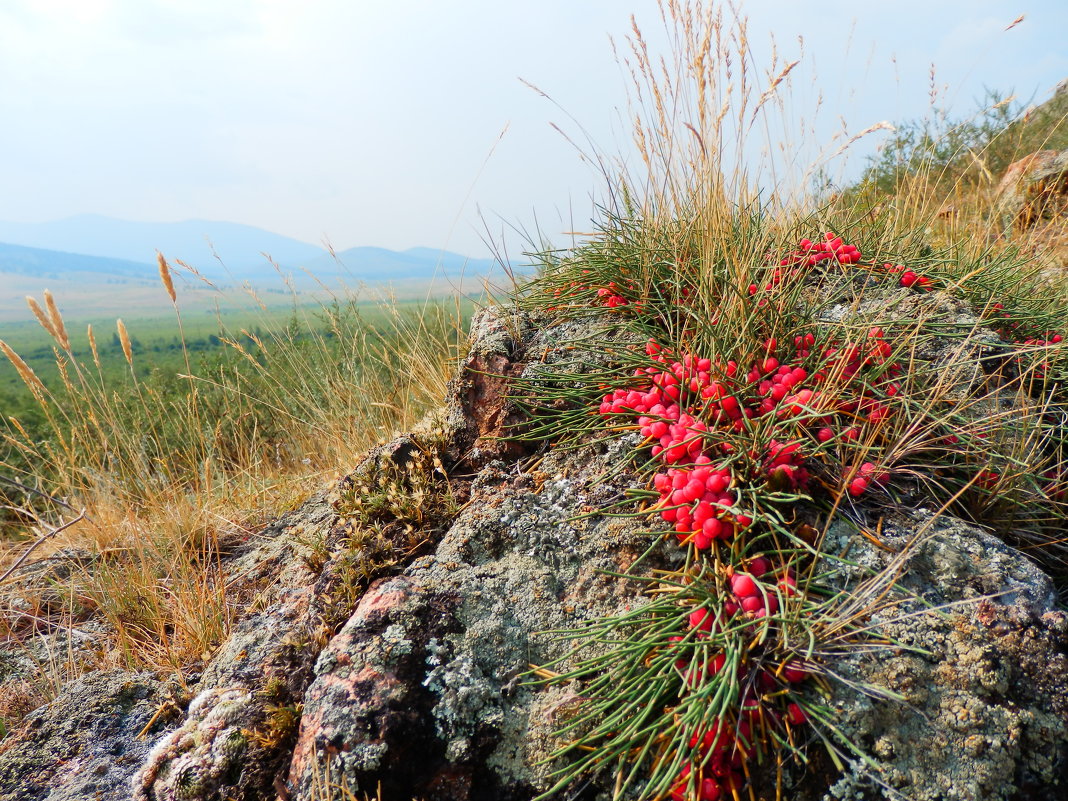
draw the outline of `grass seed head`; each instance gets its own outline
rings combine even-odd
[[[49,289],[45,289],[43,293],[48,314],[52,327],[52,332],[63,350],[69,352],[71,347],[68,335],[60,312],[56,304],[53,296]]]

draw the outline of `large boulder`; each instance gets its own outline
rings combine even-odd
[[[446,406],[417,430],[376,450],[332,495],[319,495],[229,556],[228,568],[251,602],[233,631],[185,695],[165,697],[155,679],[138,678],[133,702],[124,677],[92,674],[26,720],[0,752],[0,801],[33,801],[64,798],[208,799],[412,799],[531,799],[549,787],[556,728],[581,704],[582,686],[536,682],[529,670],[568,657],[574,643],[552,632],[644,603],[640,582],[619,578],[652,544],[640,521],[603,513],[636,485],[629,458],[636,435],[590,440],[577,448],[546,448],[536,454],[499,438],[523,416],[510,383],[552,363],[593,371],[610,363],[602,343],[626,337],[603,320],[561,322],[489,310],[475,317],[471,351],[451,385]],[[1001,799],[1063,797],[1068,759],[1068,625],[1048,578],[1028,558],[982,530],[930,512],[855,509],[849,519],[831,528],[828,552],[850,554],[830,571],[845,589],[887,570],[898,576],[900,602],[877,608],[873,623],[893,647],[839,660],[828,667],[842,677],[833,700],[840,730],[870,756],[838,770],[820,763],[818,742],[811,747],[817,772],[798,780],[797,799]],[[390,471],[412,471],[429,452],[449,479],[436,490],[450,493],[455,509],[409,548],[389,551],[390,539],[408,535],[400,527],[376,522],[375,539],[362,536],[351,506],[338,501]],[[965,334],[926,354],[934,364],[990,347],[992,334],[978,327],[963,309],[931,295],[932,311],[961,322]],[[678,565],[682,549],[655,546],[641,563],[641,572]],[[559,797],[605,798],[614,777],[604,775]],[[867,685],[884,688],[905,700],[878,699],[858,690]],[[142,740],[137,736],[166,700],[169,706]],[[875,530],[877,517],[886,517],[878,543],[860,532]]]

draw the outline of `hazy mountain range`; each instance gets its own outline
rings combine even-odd
[[[195,220],[172,223],[131,222],[95,215],[83,215],[46,223],[0,222],[0,273],[27,277],[62,278],[77,274],[122,282],[158,281],[156,250],[161,252],[173,263],[179,258],[216,283],[247,282],[259,285],[280,284],[281,278],[267,257],[302,284],[310,281],[305,270],[324,280],[344,276],[352,280],[379,283],[394,281],[429,280],[436,276],[487,275],[498,273],[498,265],[491,259],[469,259],[461,255],[431,248],[414,248],[401,252],[375,247],[357,247],[331,254],[323,248],[252,226],[217,221]]]

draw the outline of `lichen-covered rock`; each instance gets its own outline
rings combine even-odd
[[[920,513],[899,517],[881,528],[882,549],[845,522],[831,526],[826,551],[847,554],[850,566],[837,568],[844,586],[887,568],[898,574],[897,586],[908,593],[901,602],[873,616],[879,632],[895,644],[876,654],[839,659],[832,668],[856,686],[869,685],[899,694],[902,700],[882,700],[837,687],[835,724],[874,759],[874,767],[856,759],[831,788],[826,798],[844,801],[904,798],[920,801],[980,799],[1052,798],[1068,789],[1068,616],[1056,607],[1056,594],[1048,577],[1028,559],[985,532],[950,518]]]
[[[583,511],[595,508],[619,488],[589,483],[605,466],[605,455],[586,452],[584,458],[549,459],[535,475],[509,475],[491,464],[473,488],[471,504],[444,536],[435,554],[418,560],[400,577],[376,586],[362,601],[356,614],[321,655],[305,701],[305,712],[290,778],[296,797],[310,797],[317,777],[328,775],[348,786],[370,791],[381,784],[385,798],[421,797],[431,799],[530,798],[544,782],[547,766],[536,766],[556,744],[549,735],[556,720],[525,675],[533,663],[546,663],[571,647],[547,632],[641,601],[634,586],[600,572],[625,568],[641,552],[643,541],[633,524],[601,519],[575,520]]]
[[[51,801],[127,801],[130,797],[130,780],[150,752],[152,736],[174,724],[172,710],[178,690],[148,674],[111,670],[93,672],[67,685],[54,701],[30,713],[18,728],[0,743],[0,801],[35,801],[42,798]]]
[[[233,592],[244,601],[242,617],[183,697],[164,693],[156,679],[102,673],[88,677],[35,714],[0,747],[0,801],[90,798],[341,801],[380,794],[381,801],[529,800],[550,786],[556,727],[582,705],[582,686],[532,682],[531,667],[567,658],[573,644],[552,632],[645,603],[639,582],[617,577],[644,554],[640,571],[679,566],[683,549],[652,546],[639,521],[603,514],[636,484],[629,460],[637,435],[618,436],[571,449],[545,449],[532,461],[527,447],[498,438],[523,417],[514,397],[516,380],[535,380],[546,363],[583,373],[611,367],[604,341],[631,341],[606,318],[558,323],[524,314],[484,311],[475,317],[471,351],[452,383],[445,406],[415,431],[373,451],[355,473],[365,480],[432,444],[459,512],[434,524],[434,536],[400,558],[377,564],[363,551],[353,560],[353,527],[345,509],[324,493],[282,518],[225,558]],[[871,621],[894,643],[878,652],[840,658],[827,668],[850,682],[836,685],[834,724],[871,758],[800,780],[793,798],[812,801],[1058,798],[1065,795],[1068,733],[1068,624],[1047,576],[1026,557],[989,534],[945,515],[853,506],[827,533],[827,570],[841,589],[855,588],[881,571],[891,571],[898,588]],[[943,379],[943,391],[967,394],[981,376],[965,364],[999,346],[964,305],[944,294],[895,294],[892,298],[870,295],[861,306],[827,310],[828,324],[864,322],[865,316],[930,316],[960,329],[915,357]],[[561,797],[608,797],[596,780]],[[901,695],[904,702],[871,697],[855,689],[868,684]],[[164,710],[144,741],[136,737],[157,710]],[[120,691],[124,681],[142,689],[133,703]],[[821,746],[814,740],[808,751],[819,766]]]

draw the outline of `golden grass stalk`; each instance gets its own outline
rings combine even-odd
[[[34,371],[29,366],[7,343],[0,339],[0,349],[12,364],[24,382],[31,390],[36,397],[40,398],[45,391],[45,387]]]
[[[50,290],[45,289],[43,293],[48,314],[54,330],[54,335],[62,349],[69,352],[71,349],[69,338],[61,315]]]
[[[161,252],[157,250],[157,259],[160,277],[163,284],[170,298],[172,303],[176,303],[176,293],[172,278],[171,270],[165,258]]]
[[[59,337],[57,332],[51,321],[34,297],[30,296],[26,296],[26,301],[31,311],[40,324],[54,339],[58,341]]]
[[[98,370],[101,369],[101,364],[95,336],[93,331],[92,324],[87,324],[87,335],[94,362]]]
[[[126,360],[132,369],[132,350],[131,343],[126,326],[120,318],[116,320],[117,330],[122,350]]]

